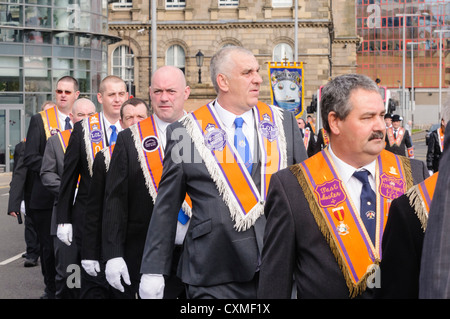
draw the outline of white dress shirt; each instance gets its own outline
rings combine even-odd
[[[223,128],[227,134],[227,138],[231,145],[234,145],[234,139],[235,127],[234,122],[237,117],[243,117],[244,123],[242,129],[244,134],[247,138],[252,156],[254,159],[255,134],[254,126],[255,122],[252,109],[238,116],[234,114],[220,106],[217,100],[214,103],[215,109],[224,127]]]
[[[123,130],[123,129],[120,124],[120,120],[119,120],[115,123],[110,123],[104,115],[103,111],[102,114],[101,118],[103,118],[104,130],[107,137],[108,145],[109,143],[110,138],[112,131],[113,130],[109,127],[112,125],[115,125],[116,127],[116,133],[119,134],[119,132]]]
[[[60,124],[61,130],[61,131],[65,130],[65,126],[66,122],[65,121],[67,117],[71,118],[69,116],[64,114],[57,108],[58,119]],[[73,129],[73,123],[71,119],[70,123]]]
[[[376,164],[376,160],[367,165],[357,169],[341,160],[333,153],[332,148],[330,143],[329,147],[329,151],[337,172],[346,188],[351,199],[354,204],[356,209],[359,214],[360,208],[360,196],[362,188],[362,184],[356,177],[352,176],[355,171],[360,171],[364,169],[370,172],[368,179],[372,189],[375,191],[375,180]]]

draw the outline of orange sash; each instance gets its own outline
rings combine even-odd
[[[303,140],[305,148],[306,149],[308,149],[309,142],[311,135],[310,136],[311,130],[310,132],[309,128],[306,128],[304,131],[304,135]]]
[[[39,112],[42,118],[44,124],[44,128],[46,136],[46,140],[47,139],[53,135],[61,131],[61,128],[58,117],[58,112],[57,106],[53,107],[43,111]]]
[[[93,176],[92,167],[95,156],[98,152],[105,148],[104,136],[103,129],[103,116],[101,112],[100,112],[82,120],[82,124],[84,133],[84,138],[90,175]]]
[[[72,131],[72,129],[70,129],[63,131],[59,131],[57,132],[62,148],[64,153],[65,153]]]
[[[440,148],[441,152],[443,152],[444,146],[444,131],[443,133],[442,128],[439,128],[437,131],[439,139],[440,144]]]
[[[151,116],[146,119],[130,127],[138,155],[139,160],[149,193],[155,203],[159,185],[162,176],[164,152],[163,145],[160,140],[157,127],[154,116]],[[192,204],[191,199],[187,195],[182,206],[183,211],[190,217]]]
[[[377,193],[376,232],[375,244],[371,241],[358,212],[348,194],[346,187],[342,182],[327,148],[314,156],[297,165],[291,166],[291,170],[298,180],[308,201],[312,213],[322,233],[327,240],[345,278],[352,298],[366,289],[366,281],[372,272],[374,265],[378,265],[381,259],[381,241],[391,201],[401,195],[408,189],[407,184],[413,184],[409,165],[402,161],[401,157],[387,151],[383,150],[377,159],[375,180]]]
[[[250,174],[238,154],[232,142],[228,141],[223,125],[215,110],[214,101],[183,117],[181,122],[186,129],[205,164],[219,192],[230,211],[231,217],[235,222],[235,228],[239,231],[244,231],[251,227],[264,212],[264,204],[271,175],[280,169],[287,167],[286,152],[286,144],[282,120],[282,110],[272,107],[260,102],[253,109],[253,113],[258,129],[255,140],[258,140],[261,160],[261,187],[259,191]]]
[[[400,146],[405,132],[405,130],[403,127],[399,127],[396,138],[394,138],[394,131],[393,127],[389,127],[387,130],[387,133],[390,146],[392,146],[395,144],[399,146]]]
[[[428,215],[433,197],[438,177],[438,172],[437,172],[420,183],[415,185],[406,192],[406,194],[409,200],[411,207],[413,207],[416,214],[421,223],[423,231],[425,231],[427,225]]]
[[[321,129],[324,143],[325,146],[328,146],[329,142],[329,137],[325,129],[323,128]]]
[[[72,129],[70,129],[63,131],[59,131],[57,132],[59,139],[60,143],[64,153],[65,153],[67,148],[72,131]],[[79,187],[79,183],[80,181],[81,175],[79,175],[77,184],[77,188]]]

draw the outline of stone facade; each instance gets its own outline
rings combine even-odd
[[[295,13],[294,6],[281,8],[273,6],[272,0],[240,0],[237,7],[219,7],[218,0],[187,0],[184,9],[166,9],[166,0],[157,0],[157,67],[166,65],[166,56],[168,48],[175,44],[179,45],[185,50],[185,72],[188,84],[191,88],[191,95],[186,108],[191,110],[216,97],[209,76],[209,62],[214,53],[221,47],[228,44],[240,45],[249,49],[254,53],[260,63],[263,82],[260,99],[268,103],[271,101],[268,73],[268,62],[272,60],[273,50],[278,43],[288,43],[294,51],[295,44],[294,37]],[[355,21],[355,5],[353,1],[337,0],[324,0],[304,1],[298,0],[298,62],[304,62],[305,106],[309,105],[313,94],[332,77],[345,73],[356,72],[356,49],[360,41],[356,34]],[[149,1],[133,0],[132,8],[124,9],[114,9],[113,4],[109,4],[109,34],[121,37],[122,41],[109,46],[110,58],[114,49],[121,45],[130,46],[134,53],[135,95],[148,100],[148,90],[150,73],[152,69],[150,51],[151,47],[149,15]],[[200,49],[204,56],[204,62],[201,68],[202,84],[198,83],[199,69],[196,64],[195,56]]]

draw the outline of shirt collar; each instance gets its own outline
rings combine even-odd
[[[352,166],[346,163],[335,155],[333,151],[332,152],[331,143],[329,146],[329,152],[337,171],[338,171],[340,177],[344,184],[347,184],[350,179],[355,171],[359,171],[365,169],[370,172],[372,178],[375,178],[376,166],[376,160],[375,160],[368,164],[360,168],[356,169]]]
[[[237,117],[241,117],[245,120],[243,121],[250,127],[254,126],[253,125],[253,109],[251,109],[242,114],[238,116],[222,107],[217,100],[215,100],[214,105],[215,109],[218,114],[218,116],[227,129],[234,129],[234,122],[236,118]]]

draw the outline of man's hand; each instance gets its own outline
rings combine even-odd
[[[122,257],[116,257],[118,258],[113,258],[107,261],[106,266],[105,272],[106,278],[109,284],[113,287],[117,289],[122,292],[124,292],[124,288],[121,283],[121,277],[127,285],[131,285],[131,283],[126,263]]]
[[[141,280],[139,288],[139,294],[142,299],[162,299],[164,294],[165,281],[163,275],[159,274],[144,274],[141,276]]]
[[[72,239],[72,224],[58,224],[57,231],[57,237],[64,243],[69,246],[71,245]]]

